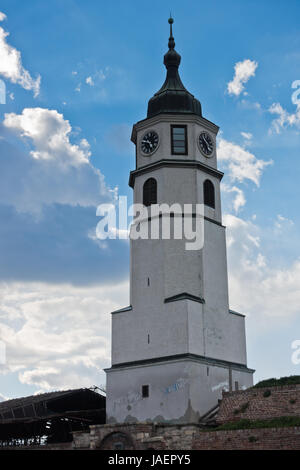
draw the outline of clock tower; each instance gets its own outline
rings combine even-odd
[[[253,370],[247,367],[244,315],[229,309],[225,230],[222,222],[220,184],[223,174],[217,167],[216,139],[218,127],[203,117],[200,102],[183,87],[178,71],[181,58],[176,51],[172,30],[173,19],[170,18],[169,50],[163,58],[167,73],[163,87],[149,100],[147,118],[133,125],[132,140],[136,146],[136,168],[130,174],[129,184],[134,192],[134,204],[143,204],[148,212],[139,225],[144,224],[149,229],[155,218],[161,224],[164,217],[163,212],[154,217],[151,209],[163,204],[169,207],[203,207],[202,224],[203,244],[199,247],[187,247],[187,241],[184,237],[155,237],[131,239],[130,306],[112,312],[112,366],[107,370],[107,423],[146,422],[194,423],[219,401],[223,389],[243,389],[253,385]],[[193,225],[198,216],[194,209],[187,216],[185,212],[169,214],[169,221],[179,218],[182,225],[188,217]]]

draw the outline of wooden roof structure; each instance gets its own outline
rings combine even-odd
[[[0,446],[15,445],[27,445],[28,442],[36,444],[47,442],[66,442],[72,440],[71,431],[88,429],[89,424],[101,424],[105,423],[105,409],[106,397],[92,389],[84,388],[71,390],[50,392],[26,397],[8,400],[0,403]]]

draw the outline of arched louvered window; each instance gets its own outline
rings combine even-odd
[[[213,183],[209,180],[205,180],[203,188],[204,188],[204,204],[210,207],[215,208],[215,192]]]
[[[150,178],[144,183],[143,190],[143,203],[145,206],[149,206],[152,204],[156,204],[157,202],[157,183],[155,179],[154,178]]]

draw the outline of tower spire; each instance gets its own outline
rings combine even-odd
[[[170,18],[169,16],[168,22],[170,25],[170,35],[168,45],[169,49],[174,49],[175,47],[175,43],[172,30],[172,24],[174,23],[174,19],[172,17],[170,12]]]
[[[148,105],[147,118],[151,117],[158,114],[164,113],[195,114],[202,116],[201,105],[199,101],[190,93],[185,88],[181,81],[178,70],[181,60],[181,56],[175,49],[175,40],[174,40],[172,27],[174,20],[170,12],[170,16],[168,20],[170,27],[170,34],[168,44],[169,49],[164,56],[164,64],[167,70],[167,75],[164,84],[156,94],[149,100]]]

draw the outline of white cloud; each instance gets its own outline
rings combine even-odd
[[[140,90],[140,84],[135,82],[134,77],[131,70],[125,70],[119,67],[104,66],[100,69],[97,69],[94,64],[91,69],[90,61],[86,60],[78,64],[78,71],[76,74],[72,73],[74,84],[74,90],[77,91],[84,103],[91,102],[111,103],[120,102],[131,102],[139,100]]]
[[[243,132],[241,132],[242,137],[244,137],[244,139],[249,140],[251,140],[253,136],[251,133]]]
[[[18,84],[27,90],[32,90],[35,97],[39,95],[41,78],[39,74],[36,79],[33,79],[28,71],[24,68],[22,64],[21,53],[14,47],[7,43],[7,38],[10,34],[0,27],[0,75],[9,80],[13,83]],[[0,11],[0,21],[2,21],[7,17],[2,13]]]
[[[283,128],[295,126],[296,128],[300,128],[300,106],[297,106],[297,110],[293,114],[288,112],[278,103],[274,103],[270,106],[269,111],[270,113],[279,116],[272,121],[270,130],[271,134],[273,132],[279,134]]]
[[[288,316],[299,315],[300,295],[300,259],[298,259],[289,266],[283,268],[279,267],[270,267],[269,261],[263,252],[261,245],[261,235],[264,231],[252,221],[247,221],[232,215],[224,215],[224,222],[227,228],[228,265],[231,306],[238,311],[244,312],[258,319],[271,317],[284,318]]]
[[[261,104],[257,102],[252,102],[248,100],[242,99],[240,102],[240,106],[247,110],[252,110],[261,111],[262,109]]]
[[[244,86],[252,76],[255,76],[255,72],[258,65],[258,62],[247,59],[236,63],[234,68],[235,72],[233,80],[227,84],[227,89],[228,93],[237,96],[239,96],[244,89]]]
[[[0,316],[0,338],[6,343],[7,353],[7,365],[1,369],[3,373],[18,372],[21,383],[36,386],[41,391],[98,385],[105,381],[102,368],[110,365],[110,312],[128,304],[128,282],[109,285],[99,285],[91,287],[73,287],[69,285],[51,285],[39,283],[1,283]]]
[[[246,201],[244,193],[241,189],[235,186],[231,186],[223,182],[222,187],[222,191],[229,193],[234,193],[235,195],[233,202],[233,208],[236,214],[237,213],[238,213],[241,208],[246,204]]]
[[[40,213],[43,205],[55,203],[85,206],[97,206],[102,202],[109,201],[112,197],[110,189],[106,185],[102,173],[90,163],[90,145],[86,139],[79,139],[79,131],[74,133],[68,120],[65,120],[63,115],[54,110],[39,108],[25,108],[21,114],[10,113],[5,115],[2,130],[4,137],[0,142],[3,157],[0,161],[0,171],[2,175],[2,181],[0,187],[0,202],[13,205],[20,211]],[[14,146],[11,145],[11,136],[19,138],[25,145],[25,150],[21,152],[21,141]],[[70,137],[76,138],[77,143],[71,143]],[[9,154],[9,158],[5,156]]]
[[[0,22],[4,21],[7,17],[3,12],[0,12]]]
[[[108,66],[107,66],[103,69],[101,69],[97,71],[95,75],[96,75],[96,77],[100,80],[105,80],[110,72],[111,70],[112,69]]]
[[[87,76],[85,80],[85,83],[92,87],[93,87],[96,85],[102,85],[102,83],[107,77],[111,69],[108,66],[103,69],[101,69],[97,71],[92,75]]]
[[[63,115],[54,110],[39,108],[25,108],[20,115],[13,113],[6,114],[3,123],[5,127],[16,131],[23,137],[30,139],[36,149],[30,152],[31,156],[38,160],[55,160],[65,165],[77,166],[89,163],[90,152],[88,143],[84,138],[78,146],[70,143],[70,134],[72,129],[69,121],[64,119]]]
[[[85,83],[91,86],[94,86],[95,84],[91,76],[88,76],[85,81],[87,82]]]
[[[285,228],[290,227],[294,225],[294,222],[291,220],[279,214],[278,214],[274,223],[274,226],[277,231],[281,231]]]
[[[272,164],[272,160],[266,161],[257,159],[254,155],[244,148],[234,143],[227,141],[220,137],[218,144],[218,159],[228,167],[228,175],[232,181],[237,181],[242,182],[245,180],[252,180],[258,187],[259,185],[261,176],[265,167]]]

